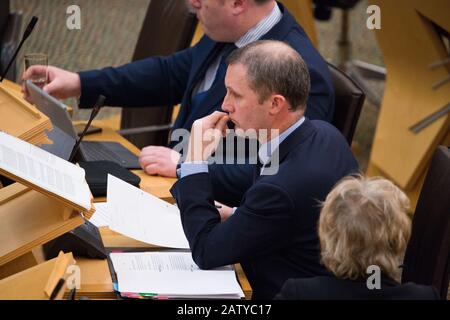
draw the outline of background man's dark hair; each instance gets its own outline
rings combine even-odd
[[[226,61],[230,65],[240,63],[246,67],[250,87],[258,94],[260,104],[264,101],[273,93],[279,94],[285,97],[290,105],[292,111],[298,110],[299,108],[306,109],[307,101],[310,88],[310,78],[308,68],[300,55],[286,43],[280,41],[270,40],[261,40],[249,44],[232,52]]]

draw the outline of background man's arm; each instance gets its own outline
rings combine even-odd
[[[180,102],[186,89],[192,62],[192,52],[194,48],[187,49],[166,57],[153,57],[129,63],[116,68],[110,67],[99,70],[95,70],[79,72],[81,83],[81,88],[80,107],[91,107],[95,102],[99,94],[103,95],[107,98],[106,105],[113,106],[126,106],[135,107],[170,104],[174,105]]]

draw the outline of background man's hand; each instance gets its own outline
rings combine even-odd
[[[47,67],[48,76],[47,74],[48,82],[43,88],[44,91],[53,96],[60,99],[64,99],[72,97],[78,97],[81,93],[81,84],[79,75],[75,73],[51,66]],[[25,99],[31,103],[30,97],[25,85],[25,81],[33,78],[41,74],[45,74],[46,67],[37,65],[29,68],[23,73],[22,79],[23,81],[22,86],[22,90]]]
[[[221,218],[221,222],[223,222],[229,218],[232,214],[233,210],[234,209],[221,203],[217,201],[215,201],[215,203],[216,207],[219,212]]]
[[[157,174],[161,176],[170,177],[176,177],[176,167],[181,155],[177,152],[171,149],[166,147],[156,146],[149,146],[142,149],[139,157],[139,161],[142,168],[147,174],[155,175]]]
[[[220,142],[221,138],[226,135],[227,124],[229,117],[226,113],[217,111],[216,111],[210,115],[195,121],[192,126],[186,162],[201,161],[205,161],[213,154]]]

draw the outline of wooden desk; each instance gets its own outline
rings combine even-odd
[[[141,170],[132,170],[136,174],[141,178],[140,188],[170,203],[175,203],[169,191],[170,187],[175,183],[176,178],[167,178],[156,176],[150,176],[146,174]],[[82,280],[82,289],[85,288],[92,292],[91,288],[101,288],[103,293],[97,297],[109,298],[108,294],[105,295],[105,286],[108,286],[107,279],[105,284],[105,274],[98,270],[108,270],[106,261],[93,260],[92,264],[88,261],[82,259],[81,272],[89,275],[93,272],[97,273],[97,277],[88,276],[86,280]],[[100,231],[105,248],[146,248],[157,251],[158,247],[132,239],[121,234],[115,232],[106,227],[101,227]],[[137,155],[139,154],[139,149],[117,133],[108,125],[109,121],[99,120],[93,122],[93,125],[100,127],[104,130],[100,133],[94,134],[86,136],[86,140],[91,140],[114,141],[120,143]],[[239,282],[243,290],[246,299],[250,299],[252,294],[252,289],[240,265],[236,264],[235,266]],[[105,199],[100,198],[95,201],[105,201]],[[95,292],[89,295],[95,298]],[[95,283],[94,279],[98,279],[99,283]]]

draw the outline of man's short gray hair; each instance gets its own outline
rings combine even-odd
[[[258,94],[260,104],[264,101],[273,93],[282,95],[290,105],[290,110],[294,111],[306,108],[310,87],[310,78],[308,69],[300,54],[287,44],[281,41],[269,40],[260,40],[249,44],[232,52],[227,60],[228,65],[241,64],[247,68],[247,74],[250,87]]]

